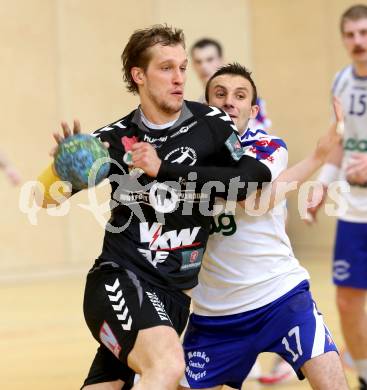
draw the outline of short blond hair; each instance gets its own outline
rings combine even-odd
[[[138,93],[138,87],[131,74],[131,69],[134,67],[139,67],[146,70],[151,59],[149,48],[153,47],[154,45],[159,44],[166,46],[171,46],[182,45],[185,49],[185,38],[182,30],[164,25],[158,24],[145,29],[136,30],[131,36],[122,53],[121,58],[123,65],[123,78],[127,85],[127,91],[134,93]]]

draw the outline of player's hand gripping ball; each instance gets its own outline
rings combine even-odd
[[[107,148],[99,139],[87,134],[78,134],[66,138],[59,146],[55,154],[54,163],[55,169],[60,178],[64,181],[69,181],[72,185],[73,190],[80,190],[88,187],[88,181],[90,174],[95,179],[92,184],[96,185],[102,181],[108,174],[110,167],[110,162],[105,159],[109,159],[109,154]],[[98,159],[104,158],[103,161]]]

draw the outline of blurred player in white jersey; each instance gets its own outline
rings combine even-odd
[[[224,210],[212,220],[212,235],[208,242],[206,254],[199,276],[199,284],[193,291],[193,310],[184,339],[184,348],[186,364],[185,378],[181,382],[182,388],[219,390],[223,384],[239,390],[259,353],[264,352],[274,352],[283,357],[293,368],[300,379],[307,377],[313,389],[334,390],[348,389],[336,347],[309,290],[308,273],[294,256],[284,225],[284,202],[258,216],[252,216],[246,212],[247,199],[244,208],[238,207],[235,213]],[[331,137],[319,142],[317,149],[307,160],[286,171],[288,153],[284,141],[261,130],[251,131],[247,126],[249,118],[256,116],[258,109],[256,102],[256,87],[249,72],[237,63],[221,67],[209,80],[206,89],[206,97],[209,104],[224,109],[235,123],[241,134],[241,142],[246,154],[265,164],[272,171],[272,180],[288,181],[297,178],[304,180],[321,165],[330,149]],[[335,125],[331,131],[335,133]]]
[[[366,303],[367,275],[367,5],[355,5],[346,10],[341,18],[340,27],[343,43],[351,59],[352,64],[344,68],[336,75],[332,88],[332,94],[340,99],[343,107],[345,119],[344,145],[337,148],[328,162],[323,167],[320,173],[319,179],[324,185],[324,199],[329,183],[338,180],[347,181],[350,185],[350,191],[342,195],[348,207],[346,213],[338,218],[334,251],[333,280],[337,287],[337,302],[343,334],[349,351],[352,357],[359,376],[360,389],[367,389],[367,319],[365,307]],[[314,218],[321,205],[310,210]]]
[[[220,67],[224,65],[223,53],[223,49],[220,43],[216,40],[209,38],[204,38],[197,41],[192,45],[190,53],[193,67],[202,84],[204,90],[208,80]],[[271,122],[266,114],[265,107],[266,105],[264,99],[257,96],[256,103],[259,108],[259,110],[255,118],[251,118],[247,127],[254,129],[260,129],[269,130],[271,127]],[[203,103],[207,103],[204,94],[197,100]]]

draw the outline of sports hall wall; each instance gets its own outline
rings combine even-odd
[[[224,42],[228,59],[248,63],[250,56],[249,36],[247,27],[248,3],[242,0],[234,0],[224,11],[222,1],[202,1],[142,0],[138,1],[112,0],[105,2],[97,0],[0,0],[0,49],[1,62],[0,83],[2,91],[0,98],[2,128],[0,147],[21,171],[24,181],[33,180],[49,162],[48,152],[53,144],[52,132],[58,130],[61,118],[70,121],[75,117],[79,118],[85,131],[92,131],[124,116],[137,104],[137,98],[127,93],[122,82],[120,56],[130,34],[136,29],[163,22],[181,27],[185,30],[188,46],[203,34],[214,37]],[[75,195],[69,213],[62,217],[51,217],[43,210],[36,214],[36,226],[30,223],[27,215],[19,210],[19,190],[11,187],[0,172],[1,223],[0,228],[0,278],[32,274],[49,270],[71,269],[88,266],[99,253],[102,243],[103,231],[93,214],[77,205],[87,203],[88,198],[86,193]],[[195,100],[201,93],[200,86],[190,70],[187,97]],[[104,194],[108,188],[102,188],[100,192]],[[102,196],[101,201],[108,199]]]
[[[340,15],[350,6],[359,2],[347,0],[250,0],[251,38],[251,57],[256,79],[259,85],[260,92],[268,102],[268,110],[274,126],[274,132],[283,137],[287,142],[289,153],[289,165],[297,162],[311,151],[319,135],[328,129],[331,117],[330,96],[331,84],[336,72],[350,63],[342,45],[339,29]],[[297,208],[297,196],[293,196],[289,203],[289,232],[297,255],[304,260],[321,256],[325,259],[330,257],[335,224],[335,219],[320,212],[318,225],[310,228],[300,220]]]
[[[49,162],[48,152],[53,144],[52,132],[58,130],[61,118],[70,121],[76,117],[80,119],[84,131],[92,131],[123,116],[137,104],[137,98],[126,93],[122,82],[120,58],[121,51],[133,30],[153,24],[165,22],[185,29],[188,48],[194,40],[203,36],[215,37],[224,44],[226,60],[242,62],[253,69],[261,94],[266,100],[275,131],[286,139],[290,150],[290,162],[295,162],[311,149],[318,135],[327,127],[329,118],[329,88],[333,73],[347,61],[338,38],[338,16],[352,2],[343,0],[234,0],[224,3],[220,0],[145,0],[137,1],[111,0],[104,2],[97,0],[0,0],[1,86],[0,102],[2,127],[0,147],[21,171],[24,182],[34,179]],[[11,188],[4,176],[0,175],[1,224],[0,229],[0,278],[31,274],[39,271],[84,268],[99,254],[104,231],[91,212],[79,205],[88,203],[87,193],[76,195],[66,216],[50,216],[43,210],[30,216],[24,212],[30,206],[25,202],[27,191]],[[305,228],[295,213],[296,204],[294,196],[290,203],[290,231],[297,250],[326,254],[330,248],[333,223],[331,219],[322,218],[318,227],[311,229]],[[186,97],[195,100],[201,93],[201,88],[193,73],[189,71]],[[100,188],[100,201],[106,201],[107,188]],[[23,198],[19,209],[21,191]]]

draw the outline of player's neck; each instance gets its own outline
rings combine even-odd
[[[238,130],[239,135],[241,136],[247,131],[248,127],[247,124],[245,127],[241,128],[237,128]]]
[[[151,102],[146,102],[142,100],[141,103],[140,107],[145,116],[148,121],[152,123],[158,125],[162,125],[176,120],[180,117],[181,109],[177,112],[173,113],[168,113],[162,110]]]
[[[358,63],[354,63],[353,65],[355,74],[359,77],[367,77],[367,63],[363,63],[362,62]]]
[[[245,121],[246,122],[238,123],[236,125],[237,129],[240,136],[241,136],[248,130],[248,126],[250,119],[250,118]]]

